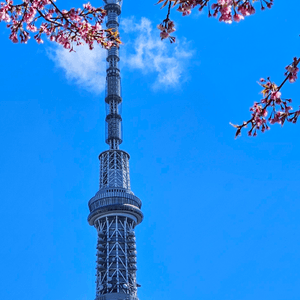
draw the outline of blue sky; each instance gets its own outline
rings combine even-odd
[[[300,164],[298,134],[300,125],[273,126],[270,131],[255,138],[248,138],[246,132],[238,139],[234,140],[234,130],[228,122],[239,123],[249,118],[249,107],[260,98],[259,78],[269,76],[278,82],[283,79],[284,67],[298,54],[300,29],[298,20],[299,2],[290,0],[288,5],[283,1],[276,0],[273,8],[255,15],[238,24],[225,25],[196,12],[184,18],[175,12],[178,44],[159,43],[155,27],[166,15],[152,1],[132,2],[124,1],[122,18],[123,22],[122,78],[124,142],[121,147],[131,154],[130,162],[132,190],[143,202],[144,221],[137,229],[138,268],[139,296],[141,300],[189,299],[202,300],[300,300],[299,186]],[[103,84],[104,52],[97,50],[92,54],[82,49],[72,59],[50,42],[38,46],[33,40],[27,45],[15,45],[9,42],[6,27],[1,23],[0,30],[1,39],[0,156],[0,225],[1,247],[0,298],[8,300],[64,300],[68,299],[85,300],[95,299],[95,258],[96,232],[86,221],[88,213],[87,201],[97,192],[99,171],[97,155],[108,147],[104,142],[104,118],[105,114]],[[299,83],[283,87],[283,95],[294,100],[294,108],[299,105]],[[57,1],[62,8],[81,7],[81,1]]]

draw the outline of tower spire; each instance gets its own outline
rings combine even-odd
[[[119,51],[118,47],[112,47],[108,52],[107,57],[108,67],[106,71],[107,73],[107,81],[106,96],[105,100],[107,108],[106,123],[106,142],[112,150],[119,149],[119,146],[122,142],[122,129],[121,106],[122,101],[121,94],[121,81],[119,65],[120,58],[119,57]],[[121,6],[122,2],[119,0],[104,0],[105,4],[105,9],[107,12],[107,22],[106,24],[107,28],[112,28],[117,31],[119,27],[119,16],[121,13]]]
[[[121,106],[122,102],[121,89],[121,81],[119,65],[119,48],[113,47],[108,51],[107,58],[108,65],[107,70],[105,103],[106,101],[106,142],[109,146],[109,150],[104,151],[99,155],[100,165],[100,183],[99,190],[93,198],[88,203],[90,212],[88,219],[89,224],[96,228],[98,235],[97,250],[96,273],[96,300],[138,300],[137,296],[136,267],[136,246],[134,229],[143,219],[143,215],[141,209],[142,204],[140,199],[133,194],[130,184],[129,163],[130,154],[118,148],[122,141],[122,129]],[[104,0],[107,13],[107,20],[106,27],[118,30],[122,1],[118,0]]]

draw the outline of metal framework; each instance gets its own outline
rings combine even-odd
[[[96,300],[138,300],[137,295],[137,289],[139,286],[136,281],[136,246],[134,229],[136,225],[142,222],[143,216],[141,209],[142,204],[140,199],[133,194],[130,185],[129,160],[130,158],[129,154],[118,148],[122,142],[122,126],[121,107],[122,103],[121,90],[121,80],[119,66],[119,50],[116,46],[108,50],[107,59],[108,65],[107,70],[105,103],[106,101],[106,142],[109,146],[109,150],[103,152],[99,155],[100,165],[100,183],[99,190],[93,198],[88,203],[90,212],[88,219],[89,224],[96,228],[98,235],[97,250],[96,273]],[[104,0],[107,13],[107,27],[118,30],[119,24],[119,16],[121,13],[121,0]]]
[[[131,218],[115,215],[117,216],[107,216],[97,220],[96,227],[98,232],[97,257],[97,297],[109,293],[122,293],[136,297],[137,293],[136,274],[136,250],[134,229],[135,223]]]
[[[99,155],[100,165],[100,189],[112,187],[121,187],[125,189],[130,190],[129,164],[129,155],[125,151],[119,150],[110,150],[103,152]]]

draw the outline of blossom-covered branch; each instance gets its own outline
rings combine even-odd
[[[292,111],[293,108],[291,106],[292,99],[287,99],[283,98],[280,91],[285,83],[288,81],[294,83],[297,79],[297,74],[299,70],[298,66],[300,62],[300,58],[295,57],[292,63],[286,67],[285,78],[283,82],[278,86],[275,83],[271,82],[270,78],[264,79],[260,79],[260,84],[263,88],[262,92],[263,98],[259,103],[255,102],[252,108],[250,108],[251,114],[251,118],[247,121],[240,125],[230,124],[236,128],[236,138],[241,134],[241,130],[249,125],[250,125],[250,129],[248,132],[248,136],[256,136],[258,131],[263,131],[270,129],[269,125],[272,124],[278,123],[282,125],[287,121],[289,122],[296,123],[300,114],[300,109],[296,111]]]
[[[263,99],[259,102],[255,102],[250,109],[251,113],[251,118],[240,125],[230,124],[236,128],[236,137],[240,136],[242,130],[249,125],[251,129],[247,132],[249,136],[256,136],[258,131],[264,132],[270,129],[269,125],[277,123],[283,125],[286,121],[296,123],[300,115],[300,110],[292,111],[291,103],[293,99],[286,99],[282,97],[281,90],[284,84],[288,81],[292,83],[296,81],[299,68],[300,58],[294,58],[293,62],[286,67],[285,78],[282,83],[278,86],[269,78],[260,80],[260,84],[263,88]],[[208,16],[218,17],[219,21],[231,24],[233,21],[238,22],[242,20],[247,16],[253,15],[256,11],[255,6],[260,5],[261,10],[272,7],[274,0],[159,0],[157,4],[162,3],[162,8],[168,5],[168,11],[166,19],[162,23],[157,26],[160,31],[161,40],[169,38],[171,43],[175,41],[175,37],[169,35],[175,31],[174,22],[170,20],[171,9],[175,8],[185,16],[190,15],[193,9],[197,8],[200,11],[207,7]]]
[[[208,16],[218,17],[220,22],[231,23],[234,21],[238,22],[246,17],[255,13],[255,5],[260,3],[260,7],[263,11],[266,7],[271,8],[274,0],[159,0],[157,4],[162,3],[162,8],[169,4],[168,9],[167,18],[157,27],[161,31],[160,35],[161,39],[165,39],[169,38],[171,42],[175,42],[175,38],[169,34],[175,31],[174,22],[170,20],[170,13],[171,7],[175,8],[185,16],[190,15],[193,9],[197,9],[201,11],[205,8],[207,8]]]
[[[107,12],[101,8],[95,8],[89,3],[83,5],[83,9],[60,10],[56,5],[54,0],[24,0],[19,4],[14,4],[12,0],[7,0],[0,3],[0,22],[6,22],[8,27],[11,31],[9,38],[15,43],[26,43],[30,38],[30,33],[34,33],[34,39],[39,43],[43,43],[42,36],[44,33],[51,40],[60,44],[67,49],[73,50],[73,45],[81,45],[85,43],[89,45],[90,49],[93,49],[95,43],[99,44],[107,50],[113,46],[117,46],[121,43],[118,36],[118,32],[111,29],[102,29],[102,23]]]

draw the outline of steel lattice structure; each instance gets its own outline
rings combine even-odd
[[[143,215],[141,211],[141,200],[132,193],[130,185],[129,160],[129,154],[118,148],[122,141],[122,127],[121,106],[122,102],[121,91],[121,80],[119,66],[119,48],[113,47],[108,51],[107,60],[108,64],[106,82],[106,142],[110,149],[99,154],[100,166],[100,186],[99,190],[96,194],[89,202],[89,207],[90,213],[88,217],[89,224],[97,229],[98,237],[97,247],[96,284],[96,300],[138,300],[137,295],[137,287],[139,286],[136,281],[136,246],[134,229],[143,219]],[[106,27],[118,30],[119,24],[119,17],[121,13],[121,0],[104,0],[107,13],[107,20]]]

